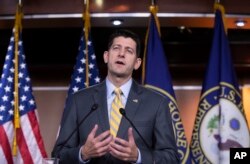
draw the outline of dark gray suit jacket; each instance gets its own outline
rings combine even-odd
[[[171,163],[169,164],[179,163],[178,155],[175,141],[170,113],[166,99],[158,93],[143,87],[133,81],[129,94],[125,108],[127,117],[132,121],[140,133],[149,145],[151,150],[149,150],[138,135],[135,130],[133,132],[136,144],[140,150],[143,164],[151,163],[164,164]],[[105,81],[100,84],[80,91],[74,94],[71,98],[70,102],[67,106],[67,113],[63,116],[60,133],[51,156],[58,156],[60,159],[60,163],[70,164],[79,163],[78,157],[80,148],[85,142],[90,132],[93,128],[95,124],[99,125],[97,135],[109,129],[109,123],[107,106],[106,85]],[[98,109],[91,114],[82,124],[77,131],[65,145],[59,153],[58,151],[61,147],[57,145],[63,142],[77,126],[79,122],[90,110],[93,104],[98,104]],[[125,162],[115,158],[109,154],[106,155],[99,158],[91,159],[89,163],[94,163],[98,164],[113,163],[117,164]],[[125,118],[122,118],[117,136],[127,140],[128,128],[131,126]]]

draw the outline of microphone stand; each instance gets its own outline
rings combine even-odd
[[[119,109],[121,116],[122,114],[131,125],[133,128],[137,133],[144,143],[149,150],[150,150],[150,147],[145,140],[141,135],[140,133],[132,122],[126,115],[126,111],[122,108]]]
[[[88,118],[91,113],[95,111],[98,107],[98,104],[93,104],[93,107],[92,105],[91,110],[87,113],[88,114],[84,116],[86,117],[83,117],[79,123],[78,123],[76,127],[70,134],[66,139],[66,140],[58,144],[57,146],[59,146],[59,148],[56,152],[55,158],[53,163],[56,164],[57,164],[58,156],[60,152],[63,148],[65,145],[70,139],[73,135],[78,129],[84,121]]]

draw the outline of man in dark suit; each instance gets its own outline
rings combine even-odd
[[[179,163],[176,145],[173,131],[172,122],[167,102],[163,96],[136,83],[132,78],[132,72],[140,67],[142,61],[139,57],[140,51],[140,41],[138,35],[126,30],[119,30],[111,35],[108,45],[108,51],[103,52],[104,61],[108,67],[108,73],[106,79],[100,84],[80,91],[76,93],[71,97],[70,103],[67,107],[69,112],[63,118],[60,133],[51,156],[60,157],[60,163],[102,163],[113,163],[117,164],[121,163],[158,163],[162,164],[169,163]],[[121,105],[125,109],[127,117],[132,121],[142,138],[132,129],[130,123],[116,111],[116,118],[113,120],[112,111],[114,101]],[[80,120],[87,115],[94,104],[98,104],[98,108],[87,118],[73,135],[63,148],[61,148],[62,144],[70,134],[78,125]],[[119,88],[119,96],[114,94],[115,88]],[[113,124],[117,125],[118,131],[114,132]],[[121,121],[117,121],[119,117],[121,117]],[[120,99],[115,101],[116,96]],[[115,120],[115,124],[110,122]]]

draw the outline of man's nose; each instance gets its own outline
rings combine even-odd
[[[126,52],[126,49],[121,48],[119,54],[119,56],[124,57]]]

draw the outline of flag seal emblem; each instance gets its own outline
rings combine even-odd
[[[217,163],[223,161],[222,163],[229,163],[230,148],[241,148],[245,147],[250,144],[248,131],[248,127],[246,123],[245,118],[242,112],[243,110],[242,103],[240,95],[236,89],[231,85],[227,83],[220,83],[220,87],[216,87],[212,88],[203,94],[199,105],[199,109],[197,115],[200,118],[196,121],[194,129],[194,145],[197,147],[191,151],[195,157],[195,161],[213,163]],[[218,159],[218,154],[220,154],[220,159]],[[196,145],[199,144],[199,146]]]

